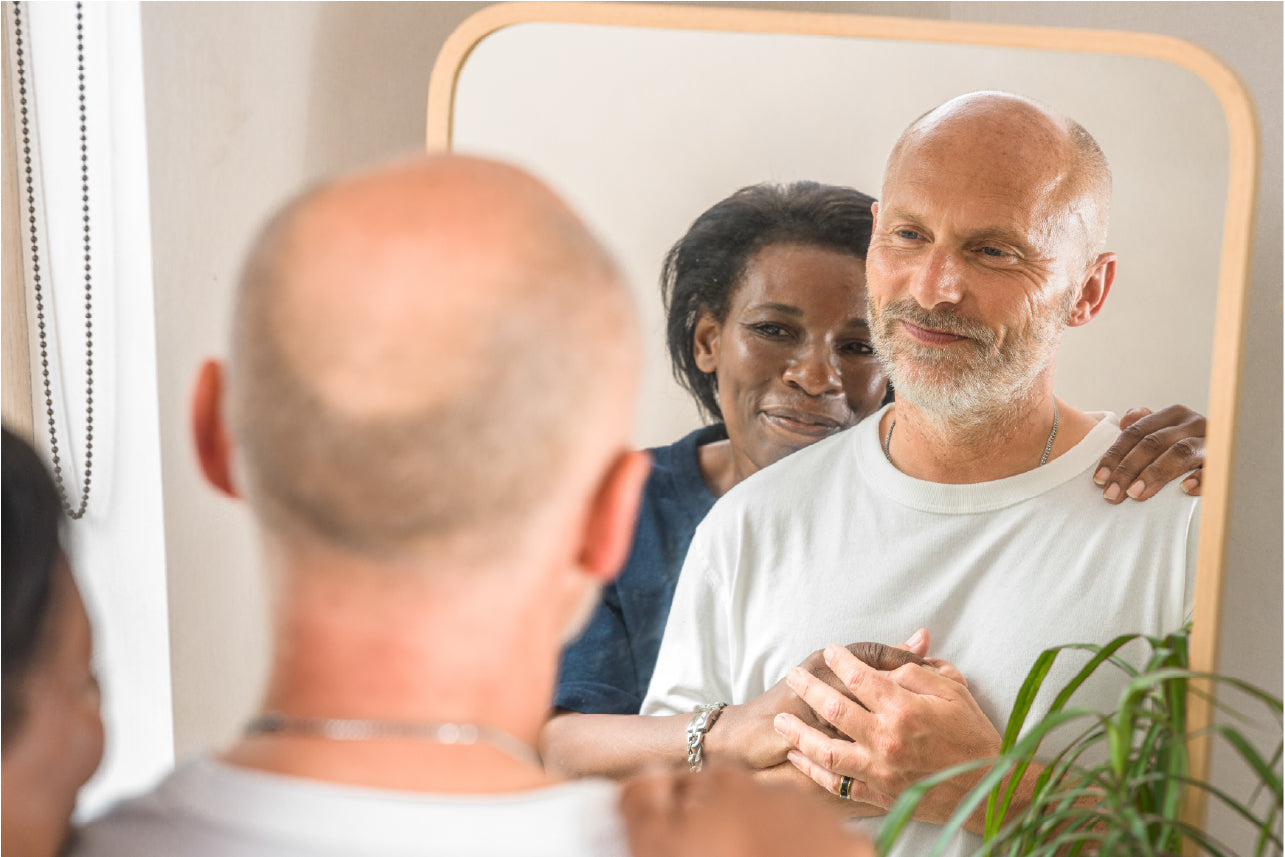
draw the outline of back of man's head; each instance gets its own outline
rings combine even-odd
[[[265,229],[247,261],[237,299],[229,380],[231,431],[240,453],[245,492],[266,531],[286,545],[388,560],[412,558],[444,546],[476,555],[498,552],[540,516],[542,507],[588,491],[628,436],[638,344],[633,308],[611,260],[574,214],[545,187],[519,170],[492,162],[455,156],[430,156],[331,184],[290,203]]]

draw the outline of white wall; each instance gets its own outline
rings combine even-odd
[[[176,746],[180,754],[228,738],[252,707],[263,670],[262,596],[247,519],[239,508],[216,497],[200,483],[188,440],[186,414],[190,383],[202,356],[222,350],[230,291],[241,253],[263,217],[283,197],[326,173],[422,146],[428,70],[449,30],[483,4],[288,3],[196,4],[148,3],[142,9],[155,253],[159,399],[169,578]],[[1150,31],[1182,36],[1213,50],[1242,75],[1260,109],[1263,152],[1242,418],[1240,424],[1224,625],[1223,666],[1280,692],[1282,646],[1281,267],[1281,4],[1278,3],[860,3],[776,4],[787,8]]]

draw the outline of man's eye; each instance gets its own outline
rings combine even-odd
[[[904,228],[895,231],[895,234],[899,237],[906,240],[916,240],[921,237],[920,233],[912,229]]]
[[[995,258],[1002,258],[1008,256],[1009,254],[999,248],[993,247],[984,247],[980,249],[984,255]]]

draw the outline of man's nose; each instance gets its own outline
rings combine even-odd
[[[811,396],[821,396],[842,391],[842,377],[839,364],[838,356],[830,344],[822,341],[803,344],[792,357],[785,370],[784,377],[786,383],[799,389]]]
[[[942,304],[958,304],[963,298],[963,273],[961,269],[962,261],[946,248],[933,247],[922,259],[911,279],[909,292],[922,308],[931,310]]]

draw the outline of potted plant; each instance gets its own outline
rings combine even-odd
[[[911,818],[919,800],[930,788],[965,772],[989,768],[946,825],[934,853],[938,853],[977,808],[986,803],[985,832],[977,855],[1126,855],[1229,854],[1225,847],[1181,818],[1184,789],[1200,789],[1229,808],[1256,833],[1256,854],[1281,853],[1282,747],[1278,741],[1273,753],[1263,754],[1237,727],[1214,724],[1201,732],[1230,747],[1254,773],[1259,783],[1255,794],[1243,800],[1189,773],[1188,745],[1195,735],[1187,731],[1187,693],[1191,680],[1201,678],[1222,687],[1237,689],[1238,697],[1269,712],[1278,725],[1282,715],[1282,701],[1238,679],[1188,670],[1189,627],[1163,638],[1125,634],[1106,645],[1075,644],[1046,649],[1032,667],[1013,707],[998,758],[946,769],[908,789],[893,806],[876,840],[880,853],[885,853]],[[1092,657],[1067,685],[1059,689],[1047,715],[1025,729],[1032,706],[1058,654],[1071,649],[1092,652]],[[1114,712],[1070,707],[1075,691],[1099,669],[1122,669],[1126,680]],[[1075,737],[1052,753],[1044,753],[1045,767],[1036,779],[1030,806],[1018,807],[1012,800],[1018,784],[1045,739],[1069,729]],[[1119,656],[1120,649],[1135,639],[1144,639],[1151,649],[1144,665],[1138,669]],[[1220,702],[1218,708],[1244,721],[1243,715]]]

